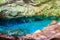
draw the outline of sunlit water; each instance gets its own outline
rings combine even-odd
[[[29,20],[31,21],[22,20],[21,22],[21,19],[8,20],[7,19],[5,20],[0,20],[0,32],[5,34],[12,35],[20,35],[20,36],[33,33],[37,30],[43,30],[46,26],[47,28],[47,24],[48,26],[52,21],[53,20],[46,19],[34,21]],[[26,22],[25,23],[25,21],[26,21]]]

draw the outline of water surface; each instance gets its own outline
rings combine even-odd
[[[19,19],[0,19],[0,32],[5,34],[12,35],[22,35],[20,36],[33,33],[37,30],[43,30],[46,26],[47,28],[47,24],[48,26],[52,21],[52,19],[47,19],[49,18],[45,19],[40,19],[38,18],[37,20],[35,19],[28,18],[30,19],[26,18],[27,19],[21,18],[17,18]]]

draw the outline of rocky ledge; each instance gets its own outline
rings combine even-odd
[[[25,16],[26,17],[38,16],[51,17],[51,16],[56,17],[60,17],[60,0],[0,0],[0,18],[16,18]]]
[[[45,28],[43,29],[45,30],[38,30],[32,34],[28,34],[25,36],[20,37],[18,36],[19,37],[14,36],[6,35],[0,33],[0,40],[60,40],[60,22],[56,22],[55,20],[53,21],[52,22],[52,23]]]

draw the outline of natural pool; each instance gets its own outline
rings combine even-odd
[[[11,19],[0,19],[0,32],[5,34],[12,35],[16,35],[20,36],[32,33],[36,31],[37,30],[43,30],[46,26],[52,22],[52,19],[44,18],[45,19],[35,18],[21,18],[13,19],[15,18]]]

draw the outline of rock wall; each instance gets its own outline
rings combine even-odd
[[[35,15],[40,16],[41,16],[41,15],[46,17],[50,16],[59,17],[60,15],[60,4],[59,6],[60,1],[58,0],[27,0],[29,1],[25,0],[27,1],[21,0],[5,0],[4,2],[3,0],[1,4],[0,2],[0,14],[1,16],[0,17],[3,18],[13,18],[25,16],[27,17],[30,16],[37,16]],[[3,14],[2,15],[2,13],[3,13]]]

